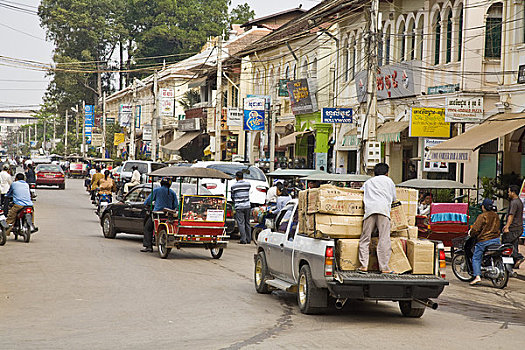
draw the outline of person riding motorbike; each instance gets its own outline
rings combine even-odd
[[[161,187],[155,188],[145,201],[144,204],[146,208],[150,207],[153,203],[153,212],[161,211],[166,208],[174,210],[178,209],[178,202],[176,194],[170,187],[172,182],[171,178],[162,178],[160,183]],[[144,225],[144,231],[143,244],[144,248],[140,252],[152,252],[153,238],[153,220],[151,212]]]
[[[95,202],[95,198],[96,192],[99,187],[99,181],[105,176],[100,172],[100,168],[98,166],[95,168],[96,172],[93,175],[91,179],[91,199],[94,204]]]
[[[137,167],[136,165],[132,167],[132,176],[130,182],[125,184],[124,187],[124,193],[128,193],[131,188],[140,184],[141,180],[141,175],[139,171],[138,170],[138,165]]]
[[[109,170],[105,170],[104,174],[104,178],[100,179],[99,182],[98,194],[101,195],[107,195],[109,198],[109,203],[113,202],[112,201],[112,193],[115,192],[116,188],[116,184],[114,180],[110,175],[110,171]]]
[[[25,207],[33,207],[33,203],[31,200],[29,185],[25,181],[25,177],[23,173],[18,173],[15,177],[15,182],[12,183],[9,190],[6,195],[6,198],[12,198],[13,204],[11,208],[9,209],[6,220],[10,227],[6,230],[6,235],[9,236],[12,228],[16,220],[17,214]],[[38,228],[34,226],[34,223],[30,223],[31,227],[31,232],[35,232],[38,231]],[[33,219],[34,221],[34,214]]]
[[[500,244],[500,219],[498,215],[495,211],[495,208],[492,200],[488,198],[485,198],[482,203],[482,209],[483,213],[479,215],[475,222],[472,226],[470,232],[470,236],[476,238],[476,242],[472,260],[473,271],[475,278],[469,285],[475,285],[481,282],[481,266],[484,252],[489,245]]]
[[[5,196],[9,189],[13,181],[12,178],[11,174],[9,172],[10,168],[9,164],[5,163],[3,166],[3,170],[0,173],[0,184],[1,202],[4,203]]]

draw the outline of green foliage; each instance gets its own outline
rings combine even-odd
[[[433,199],[434,202],[439,203],[451,203],[454,197],[454,193],[455,194],[454,190],[444,189],[438,189],[434,198]]]
[[[503,174],[493,179],[485,177],[481,178],[481,186],[480,186],[483,191],[482,196],[485,198],[490,198],[494,199],[498,198],[503,199],[508,199],[508,189],[510,185],[516,185],[521,186],[522,178],[518,175],[514,173],[509,174]]]
[[[230,16],[230,23],[243,24],[252,20],[255,18],[255,11],[251,9],[251,8],[248,3],[243,3],[245,4],[240,4],[231,11]]]
[[[196,90],[189,90],[184,93],[182,98],[178,101],[183,107],[185,111],[189,109],[193,108],[194,105],[200,102],[200,93]]]

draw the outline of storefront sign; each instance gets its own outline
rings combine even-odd
[[[122,127],[129,127],[131,124],[132,115],[133,109],[132,105],[128,104],[121,104],[119,108],[119,116],[118,114],[119,120],[119,125]]]
[[[143,132],[142,139],[144,141],[151,141],[152,139],[152,125],[150,124],[144,124],[143,128]]]
[[[428,172],[443,172],[448,173],[449,169],[447,162],[432,162],[428,160],[430,156],[430,148],[439,144],[446,140],[442,139],[430,139],[426,138],[424,141],[424,160],[425,158],[424,164],[423,171]]]
[[[265,113],[265,99],[261,98],[253,97],[249,97],[244,99],[244,130],[249,131],[264,131]]]
[[[191,131],[200,131],[201,129],[200,123],[200,119],[196,118],[194,118],[190,119],[180,120],[178,123],[178,130],[186,132]]]
[[[379,67],[376,86],[377,90],[377,96],[378,100],[406,97],[416,95],[414,85],[415,83],[412,65],[407,63],[400,63]],[[364,70],[356,74],[355,80],[358,100],[360,103],[367,102],[368,71]]]
[[[173,116],[175,111],[174,99],[175,97],[174,89],[166,88],[161,88],[159,91],[159,115],[162,116]]]
[[[287,84],[292,111],[294,115],[313,113],[318,111],[317,102],[315,96],[315,90],[313,86],[311,79],[300,79],[298,80],[291,81],[287,83]]]
[[[434,151],[430,148],[430,153],[427,161],[434,162],[456,162],[463,163],[470,162],[471,158],[471,151],[465,150],[438,150]]]
[[[427,94],[430,95],[448,93],[452,93],[456,91],[459,91],[459,84],[448,84],[446,85],[435,86],[429,87],[427,89]]]
[[[243,121],[243,110],[239,108],[228,108],[227,113],[227,126],[229,127],[238,128],[242,127]]]
[[[124,133],[114,133],[114,143],[113,141],[114,146],[118,146],[120,144],[125,142],[125,137]]]
[[[525,65],[520,65],[519,67],[518,74],[518,78],[517,83],[525,83]]]
[[[411,137],[420,137],[443,138],[450,138],[450,123],[445,122],[445,108],[412,108],[409,135]]]
[[[287,79],[279,79],[278,94],[279,97],[289,97],[288,89],[287,87],[287,83],[291,80]]]
[[[101,134],[92,134],[92,138],[91,145],[95,147],[99,147],[103,145],[103,135]]]
[[[322,123],[353,123],[353,112],[352,108],[322,108]]]
[[[85,128],[84,126],[85,132],[84,132],[86,139],[86,144],[91,144],[92,140],[92,129],[94,125],[94,105],[85,105]]]
[[[261,98],[265,100],[265,108],[266,110],[270,110],[271,108],[271,96],[269,95],[259,95],[249,94],[245,97],[250,98]]]
[[[445,122],[449,122],[474,123],[481,123],[483,116],[483,97],[469,98],[458,97],[456,98],[447,98],[446,101]]]

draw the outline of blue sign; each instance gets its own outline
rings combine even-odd
[[[322,108],[322,123],[353,123],[353,112],[352,108]]]
[[[249,131],[264,131],[265,125],[264,126],[265,116],[265,99],[257,97],[250,97],[244,99],[244,130]]]
[[[87,144],[91,144],[92,138],[92,130],[94,123],[95,116],[94,109],[94,105],[85,105],[85,132],[86,142]]]

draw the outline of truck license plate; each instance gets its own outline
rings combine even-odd
[[[502,257],[503,263],[506,264],[514,264],[514,259],[511,257]]]

